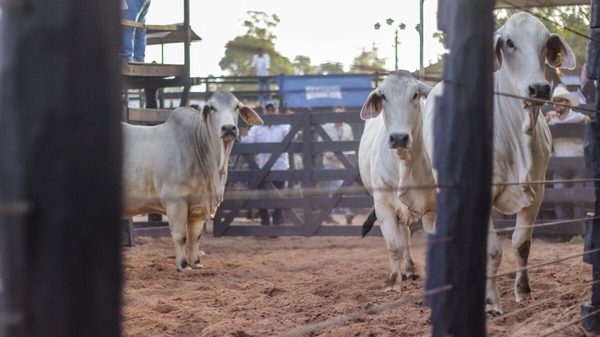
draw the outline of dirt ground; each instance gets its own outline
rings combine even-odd
[[[356,238],[352,237],[269,238],[236,237],[214,238],[209,235],[202,239],[202,249],[208,254],[202,259],[205,269],[186,272],[175,272],[174,249],[169,238],[138,238],[136,247],[124,249],[125,282],[124,289],[124,336],[136,337],[159,336],[245,337],[275,336],[306,324],[314,323],[411,295],[418,295],[423,289],[423,280],[403,282],[403,293],[384,293],[383,288],[388,272],[387,254],[381,237]],[[488,319],[489,336],[540,336],[579,317],[580,304],[589,298],[589,284],[582,284],[591,280],[591,268],[581,262],[581,258],[576,258],[531,271],[530,277],[535,300],[517,304],[514,300],[512,276],[501,277],[499,284],[505,316]],[[414,300],[396,308],[324,329],[308,336],[430,336],[429,309],[419,300]],[[548,241],[537,239],[533,241],[530,265],[582,252],[582,244]],[[413,253],[423,275],[425,247],[419,244],[425,240],[421,231],[413,235]],[[503,239],[504,257],[500,272],[513,270],[515,266],[508,239]],[[585,331],[576,324],[558,332],[554,336],[586,336]]]

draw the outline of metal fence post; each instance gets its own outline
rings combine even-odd
[[[452,285],[452,290],[433,296],[428,302],[432,309],[432,336],[482,337],[486,335],[484,310],[485,304],[486,260],[487,237],[491,198],[492,165],[493,79],[492,39],[494,26],[492,16],[494,0],[440,0],[438,27],[446,32],[447,43],[451,52],[446,58],[444,68],[444,94],[436,103],[435,138],[435,155],[433,162],[438,171],[438,183],[449,183],[454,187],[441,189],[437,197],[437,232],[434,239],[450,238],[447,242],[430,245],[427,267],[427,291],[445,285]]]
[[[600,253],[592,253],[584,256],[584,262],[592,264],[592,274],[593,280],[591,301],[581,305],[581,325],[587,330],[596,333],[600,333],[600,281],[600,261]],[[588,46],[588,56],[587,77],[592,80],[600,79],[600,43],[596,42],[600,37],[600,0],[593,0],[590,24],[592,39]],[[600,178],[600,126],[597,115],[593,121],[586,125],[585,136],[585,151],[586,167],[592,171],[595,179]],[[586,223],[586,236],[584,250],[600,248],[600,219],[595,219]],[[600,182],[596,181],[594,183],[596,199],[595,204],[595,214],[600,215]],[[596,110],[600,110],[600,99],[596,100]],[[597,87],[597,97],[600,97],[600,88]]]

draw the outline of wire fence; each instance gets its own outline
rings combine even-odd
[[[486,277],[489,279],[493,279],[498,278],[503,276],[512,275],[519,272],[535,269],[554,264],[575,258],[595,253],[600,252],[600,248],[588,250],[582,253],[574,254],[564,257],[550,261],[545,262],[533,265],[529,265],[525,267],[518,268],[514,270],[500,273]]]
[[[545,16],[535,12],[530,9],[516,4],[512,2],[507,0],[502,1],[514,7],[529,13],[534,16],[541,20],[545,21],[570,32],[578,36],[578,37],[598,43],[600,43],[600,41],[592,38],[587,35],[555,21]]]
[[[365,309],[349,314],[340,315],[330,319],[317,323],[308,324],[276,336],[278,337],[298,337],[310,335],[315,332],[321,330],[347,322],[383,312],[384,311],[393,309],[416,300],[421,300],[434,295],[449,291],[452,289],[452,285],[445,285],[422,293],[414,296],[407,296],[400,299],[387,302],[379,305],[375,305]]]

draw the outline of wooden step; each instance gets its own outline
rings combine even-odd
[[[148,31],[176,31],[182,29],[183,25],[184,24],[171,24],[165,25],[147,24],[130,20],[124,19],[121,20],[122,25],[134,28],[140,28],[145,29]]]
[[[127,63],[122,63],[122,75],[130,77],[137,77],[160,78],[183,76],[185,70],[183,65],[165,64],[150,63],[132,62]]]

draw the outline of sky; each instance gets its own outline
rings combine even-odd
[[[406,29],[399,32],[400,44],[398,48],[400,69],[415,70],[419,68],[419,35],[414,27],[419,21],[419,0],[379,0],[375,2],[327,0],[304,0],[300,1],[278,0],[228,0],[212,1],[190,0],[190,17],[192,29],[204,40],[192,44],[191,53],[191,76],[224,75],[218,64],[225,51],[225,43],[246,31],[241,24],[247,16],[247,11],[256,10],[278,15],[281,21],[274,31],[277,38],[275,45],[276,49],[291,60],[297,55],[308,55],[314,65],[330,61],[343,63],[347,69],[357,55],[365,48],[369,49],[373,43],[379,48],[379,56],[387,58],[386,68],[394,69],[394,28],[386,25],[385,20],[390,17],[395,20],[394,26],[402,22],[406,24]],[[425,23],[424,62],[426,66],[445,50],[432,36],[436,29],[437,0],[424,0],[424,19]],[[145,22],[156,24],[178,23],[183,21],[183,0],[153,0]],[[183,63],[183,47],[179,45],[166,45],[165,50],[165,63]],[[160,46],[148,46],[146,54],[146,62],[161,61]],[[372,27],[379,21],[383,27],[377,31]]]

